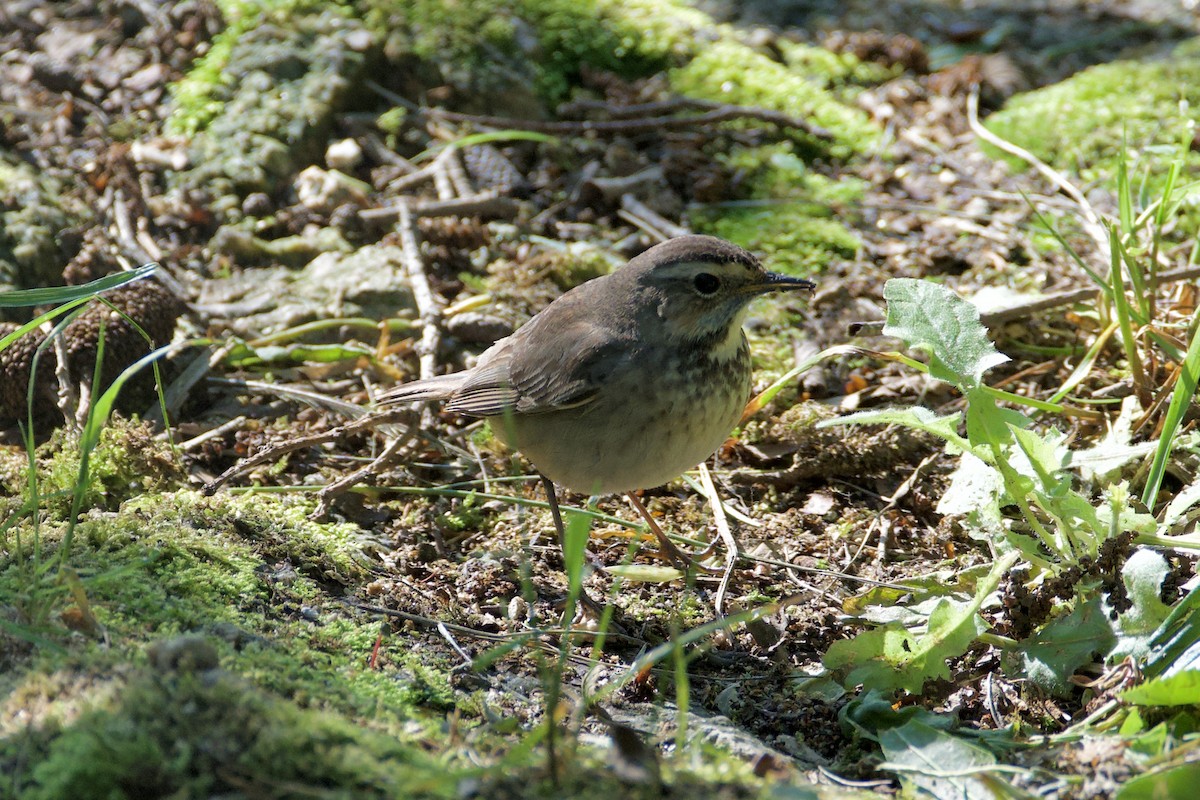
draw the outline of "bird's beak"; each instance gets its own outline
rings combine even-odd
[[[745,287],[744,291],[751,294],[763,294],[776,291],[787,291],[800,290],[813,291],[816,287],[815,283],[807,279],[767,271],[762,282],[749,285]]]

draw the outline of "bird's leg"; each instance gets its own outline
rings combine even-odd
[[[700,563],[700,559],[708,557],[711,553],[712,547],[698,554],[687,555],[672,543],[638,498],[631,492],[626,495],[631,504],[647,524],[658,540],[660,551],[660,555],[673,564],[685,570],[693,568],[700,572],[711,574],[719,574],[723,571],[719,568],[711,567]]]
[[[560,509],[558,504],[555,487],[553,483],[547,476],[539,474],[551,513],[557,534],[559,544],[562,549],[565,545],[565,529]]]
[[[555,527],[561,551],[565,552],[565,528],[556,493],[556,489],[553,482],[546,476],[539,473]],[[603,609],[603,604],[598,603],[589,596],[585,588],[581,586],[579,602],[587,612],[598,618],[599,614]],[[589,553],[585,545],[585,556],[590,560],[594,560],[594,556]]]

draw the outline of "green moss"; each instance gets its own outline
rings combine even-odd
[[[451,795],[456,785],[453,775],[428,763],[419,752],[386,735],[369,731],[331,714],[301,710],[293,704],[263,692],[235,675],[213,670],[197,674],[137,675],[111,702],[90,711],[46,741],[21,789],[24,798],[167,796],[200,797],[233,792],[245,796],[294,796],[285,786],[301,787],[328,797],[426,797]]]
[[[167,122],[167,131],[179,134],[191,135],[205,128],[223,109],[227,93],[236,81],[230,65],[240,40],[258,26],[275,22],[286,25],[290,18],[331,8],[344,12],[345,3],[316,0],[217,0],[227,27],[213,39],[207,53],[195,62],[184,79],[173,85],[171,91],[174,108]]]
[[[454,706],[441,658],[414,650],[403,636],[387,636],[379,654],[388,669],[365,669],[381,626],[376,618],[348,610],[337,598],[339,584],[368,579],[370,542],[358,526],[308,521],[309,504],[267,496],[203,496],[183,491],[131,499],[117,513],[93,512],[80,524],[67,564],[78,577],[79,594],[104,632],[105,647],[58,635],[51,627],[27,632],[44,645],[20,673],[9,671],[0,691],[26,710],[41,707],[21,735],[0,737],[0,767],[21,765],[20,783],[36,796],[109,796],[72,791],[87,781],[104,788],[117,782],[139,797],[147,775],[168,794],[219,767],[235,773],[244,766],[252,776],[282,775],[338,789],[334,796],[397,796],[390,777],[403,775],[409,752],[392,738],[419,734],[428,726],[417,708],[443,710]],[[184,633],[199,633],[214,643],[224,667],[242,676],[195,684],[148,679],[114,704],[97,708],[95,681],[78,680],[78,687],[40,690],[49,675],[64,671],[84,676],[129,674],[130,665],[144,664],[146,643]],[[20,530],[24,557],[0,568],[0,596],[13,599],[19,614],[31,597],[61,607],[67,590],[52,594],[35,586],[33,531]],[[43,522],[38,535],[42,564],[61,541],[62,526]],[[207,736],[237,744],[238,757],[229,763],[202,747]],[[306,763],[280,758],[275,771],[261,767],[260,758],[279,758],[274,747],[286,748]],[[259,722],[251,726],[230,708],[253,709]],[[331,766],[344,760],[360,763],[352,775]],[[42,613],[21,616],[54,624],[57,615]],[[93,707],[76,725],[66,724],[89,702]],[[379,731],[389,733],[390,751],[379,751]],[[208,716],[209,711],[239,729],[231,733]],[[138,715],[148,703],[154,723]],[[56,638],[71,647],[52,647]]]
[[[254,191],[271,192],[300,167],[317,161],[333,126],[333,116],[345,108],[360,91],[370,62],[379,55],[380,45],[344,7],[307,0],[231,3],[227,10],[228,27],[214,41],[211,50],[173,90],[175,107],[167,125],[169,131],[194,136],[191,146],[192,169],[169,176],[173,190],[205,192],[218,212],[226,214],[240,207],[239,196]]]
[[[987,117],[986,126],[999,136],[1026,149],[1056,168],[1075,170],[1085,180],[1111,180],[1116,172],[1117,159],[1126,143],[1136,154],[1139,168],[1155,175],[1160,183],[1166,172],[1165,165],[1178,155],[1180,138],[1200,102],[1200,54],[1185,46],[1177,50],[1175,57],[1159,61],[1123,61],[1091,67],[1060,83],[1011,98],[1001,111]],[[1193,175],[1200,166],[1200,153],[1192,152],[1186,157]],[[1028,166],[1022,161],[1012,159],[1014,166]]]
[[[850,176],[840,176],[834,179],[813,171],[796,152],[795,142],[777,142],[754,147],[735,146],[727,153],[717,156],[719,160],[742,177],[742,196],[749,199],[792,199],[830,206],[849,205],[860,200],[868,186],[864,180]]]
[[[730,103],[757,105],[808,118],[834,133],[833,155],[841,157],[866,150],[879,134],[863,113],[840,102],[827,87],[873,82],[886,77],[871,66],[818,48],[786,44],[787,64],[781,64],[739,42],[735,31],[677,0],[421,0],[397,4],[394,0],[372,2],[368,25],[404,33],[415,56],[438,65],[454,84],[469,85],[462,72],[496,69],[498,58],[513,75],[526,75],[545,105],[554,105],[567,97],[584,67],[610,71],[630,80],[671,68],[672,89],[683,94]],[[827,152],[828,144],[814,139],[807,144],[817,152]]]
[[[832,258],[851,258],[860,245],[857,238],[839,222],[827,216],[829,210],[794,201],[785,201],[774,204],[715,209],[692,216],[696,230],[730,240],[760,255],[771,269],[789,274],[806,275],[815,273]]]
[[[751,203],[717,206],[691,212],[691,220],[696,230],[731,240],[765,257],[771,268],[791,274],[815,274],[832,258],[851,258],[860,246],[858,238],[834,216],[837,209],[852,205],[864,194],[865,182],[852,178],[833,179],[811,170],[796,153],[793,142],[781,142],[755,147],[737,147],[720,158],[729,168],[742,176],[742,196]]]
[[[898,65],[890,67],[874,62],[864,62],[849,52],[837,53],[817,46],[780,39],[776,43],[787,65],[794,70],[821,82],[827,88],[836,89],[848,86],[878,84],[902,74],[903,68]]]
[[[460,502],[454,503],[453,511],[439,515],[436,519],[438,525],[446,530],[457,533],[470,530],[476,531],[482,529],[486,518],[486,513],[476,505],[476,499],[474,495],[469,495]]]
[[[102,431],[99,442],[90,455],[88,469],[88,484],[84,491],[82,508],[102,508],[113,510],[128,498],[178,487],[186,478],[172,450],[166,442],[155,438],[149,424],[114,417]],[[70,508],[74,491],[79,481],[80,457],[77,434],[59,428],[48,443],[39,448],[36,456],[39,466],[40,494],[48,499],[48,508],[62,519]],[[11,475],[13,482],[5,487],[14,494],[24,494],[26,474]]]
[[[709,17],[673,0],[406,0],[366,0],[366,19],[371,27],[401,35],[406,41],[410,52],[419,59],[436,65],[450,82],[463,86],[478,85],[480,80],[499,86],[512,81],[528,83],[545,103],[552,105],[564,100],[584,66],[608,70],[627,78],[641,77],[665,68],[673,57],[681,57],[692,47],[697,29],[712,24]],[[516,88],[510,84],[501,94]]]
[[[40,171],[0,153],[0,291],[60,284],[64,264],[74,254],[62,239],[65,231],[90,225],[91,211],[81,207],[72,207],[69,193],[48,171]],[[26,320],[17,314],[8,314],[4,318]]]
[[[520,3],[521,10],[537,32],[545,65],[539,84],[543,94],[552,101],[563,98],[583,65],[611,71],[626,78],[642,77],[667,68],[672,57],[683,58],[695,47],[697,31],[712,24],[710,18],[675,0],[525,0]]]
[[[548,254],[549,262],[546,267],[547,276],[561,289],[565,291],[584,282],[610,273],[617,266],[609,253],[597,247],[587,246],[574,246],[559,253]]]
[[[725,103],[763,107],[805,119],[829,131],[833,138],[832,144],[813,140],[806,144],[840,159],[868,151],[877,141],[879,132],[863,112],[840,102],[818,81],[798,70],[794,70],[734,41],[721,40],[701,49],[691,61],[669,73],[672,89],[682,94]]]

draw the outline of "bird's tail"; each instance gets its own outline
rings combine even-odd
[[[465,379],[464,373],[455,373],[411,382],[394,387],[381,395],[378,399],[379,405],[392,405],[414,401],[443,400],[449,399],[461,386]]]

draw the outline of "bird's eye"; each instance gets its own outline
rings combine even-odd
[[[720,279],[716,276],[710,273],[701,273],[696,275],[693,282],[696,289],[701,295],[710,296],[717,292],[721,284]]]

